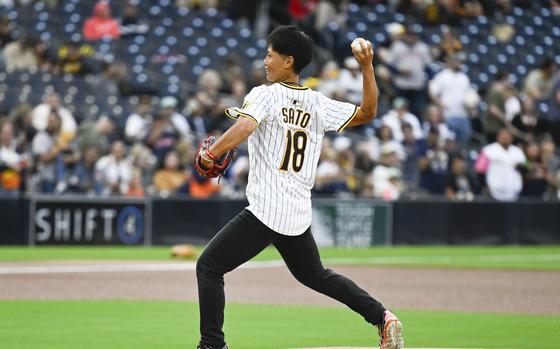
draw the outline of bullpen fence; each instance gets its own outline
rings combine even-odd
[[[322,199],[314,199],[312,231],[319,245],[357,247],[398,244],[560,244],[560,203],[528,202],[505,203],[485,201],[481,202],[459,202],[443,200],[386,202],[364,199]],[[27,245],[165,245],[181,243],[205,244],[232,218],[247,205],[247,201],[218,199],[198,200],[186,198],[108,198],[73,196],[49,196],[40,195],[27,198],[0,197],[0,217],[1,221],[0,244]]]

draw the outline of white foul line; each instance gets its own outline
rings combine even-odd
[[[383,265],[409,265],[430,263],[439,264],[468,263],[480,262],[491,263],[534,262],[560,262],[560,254],[548,254],[544,255],[499,255],[477,256],[413,256],[349,258],[331,258],[322,260],[325,264],[336,265],[354,264]],[[40,265],[0,266],[0,275],[15,274],[40,274],[63,273],[84,273],[107,272],[153,272],[176,271],[191,271],[196,269],[196,262],[177,262],[173,263],[145,263],[82,265]],[[241,269],[255,269],[272,268],[284,266],[284,262],[279,260],[271,261],[250,261],[240,266]]]

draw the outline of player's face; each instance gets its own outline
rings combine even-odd
[[[283,78],[286,74],[286,69],[285,67],[287,58],[275,51],[269,46],[266,56],[264,60],[265,71],[267,80],[271,82],[279,82],[284,80]]]

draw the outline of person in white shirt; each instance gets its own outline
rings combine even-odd
[[[190,140],[191,136],[191,128],[186,117],[177,111],[178,102],[176,98],[171,96],[163,97],[160,103],[161,113],[163,118],[168,118],[171,122],[175,128],[180,134],[182,139],[186,140]]]
[[[347,57],[344,61],[344,68],[340,70],[337,80],[337,89],[333,95],[355,104],[359,104],[362,96],[362,75],[360,72],[360,68],[354,57]]]
[[[98,193],[105,195],[124,195],[128,192],[130,182],[133,176],[133,165],[131,160],[126,157],[127,150],[125,144],[121,141],[116,141],[112,144],[111,153],[99,159],[95,166],[96,180],[99,187]]]
[[[503,128],[498,131],[497,137],[497,141],[484,147],[475,165],[476,172],[486,173],[486,184],[493,198],[500,201],[513,201],[517,200],[522,189],[523,183],[522,176],[520,172],[521,166],[527,161],[524,152],[518,147],[512,144],[513,137],[509,130]]]
[[[148,134],[153,121],[152,111],[152,107],[150,101],[143,101],[138,104],[137,108],[136,113],[131,114],[127,119],[125,126],[125,135],[126,139],[132,143],[140,142],[144,141]]]
[[[399,349],[403,347],[402,324],[396,316],[352,281],[322,265],[316,243],[311,232],[312,211],[311,190],[314,184],[324,133],[330,131],[342,132],[345,128],[371,122],[377,111],[378,92],[373,69],[373,50],[370,42],[360,38],[351,48],[362,70],[363,82],[363,94],[360,106],[333,100],[299,84],[301,70],[311,62],[313,43],[310,37],[295,26],[279,26],[269,36],[267,53],[264,61],[267,80],[272,84],[256,86],[247,96],[241,108],[227,108],[225,114],[238,120],[208,148],[201,148],[195,159],[197,169],[211,169],[214,165],[213,161],[248,139],[249,161],[250,166],[247,193],[249,206],[229,222],[211,241],[199,258],[196,266],[199,298],[201,340],[197,349],[227,349],[223,331],[225,300],[223,275],[251,259],[271,244],[277,249],[295,278],[306,286],[341,302],[361,315],[365,320],[379,329],[382,349]]]
[[[401,97],[397,97],[393,102],[393,109],[386,114],[381,119],[384,125],[388,126],[392,132],[394,140],[400,143],[404,138],[402,130],[402,126],[407,123],[411,126],[414,137],[417,140],[423,138],[422,129],[418,118],[408,111],[408,104],[407,100]]]
[[[53,110],[60,116],[61,122],[61,128],[60,130],[61,134],[65,139],[70,140],[74,138],[77,130],[77,125],[74,117],[70,111],[62,105],[59,94],[53,93],[47,97],[44,103],[37,105],[32,112],[32,126],[38,131],[44,131],[47,127],[49,116]]]
[[[402,172],[400,168],[401,162],[393,146],[389,144],[387,144],[383,147],[381,156],[378,164],[374,169],[372,174],[373,188],[374,197],[385,199],[383,200],[395,200],[399,198],[403,191],[402,176]]]
[[[388,64],[394,69],[393,82],[397,90],[398,95],[407,99],[410,103],[410,110],[414,115],[421,116],[425,106],[425,94],[427,79],[426,69],[432,63],[432,59],[429,46],[419,39],[412,26],[397,40],[392,44],[385,58],[387,64]]]
[[[467,75],[460,70],[461,60],[458,55],[448,57],[448,66],[434,77],[429,86],[430,95],[435,103],[442,108],[444,117],[448,126],[454,133],[458,142],[465,144],[471,140],[472,128],[468,110],[464,103],[465,97],[471,89],[470,81]]]

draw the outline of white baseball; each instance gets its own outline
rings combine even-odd
[[[365,39],[361,38],[355,38],[351,44],[352,49],[357,52],[362,51],[367,49],[367,42]]]

